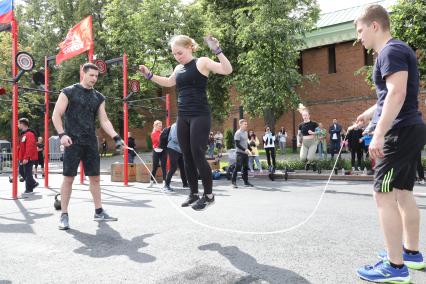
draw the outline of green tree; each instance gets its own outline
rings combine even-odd
[[[415,49],[418,57],[418,66],[421,78],[423,82],[423,87],[426,87],[426,13],[426,2],[423,0],[399,0],[397,4],[392,7],[391,20],[392,36],[406,42],[410,46]]]
[[[236,42],[237,34],[237,18],[235,14],[237,10],[248,5],[248,0],[236,0],[232,1],[216,0],[212,1],[208,0],[199,0],[189,8],[189,12],[193,15],[197,15],[201,13],[198,18],[199,24],[195,20],[190,26],[197,29],[190,34],[196,36],[200,39],[209,33],[219,39],[221,47],[227,57],[230,61],[233,67],[233,73],[229,76],[223,76],[217,75],[209,77],[209,83],[207,88],[207,92],[212,111],[212,115],[213,119],[219,122],[223,122],[228,116],[232,106],[230,99],[230,88],[235,82],[235,74],[238,74],[240,67],[238,63],[238,55],[245,50],[239,47]],[[203,54],[207,55],[212,53],[203,45]],[[215,59],[212,54],[211,59]]]
[[[267,123],[273,127],[276,118],[280,117],[285,111],[295,106],[299,99],[295,89],[301,82],[302,76],[298,71],[297,62],[299,51],[303,46],[303,39],[300,35],[313,28],[318,18],[319,10],[315,0],[284,1],[280,0],[249,0],[249,6],[237,10],[237,43],[240,48],[246,50],[239,55],[238,60],[240,67],[239,72],[236,76],[237,88],[240,94],[240,98],[246,111],[253,116],[262,115],[268,118]]]
[[[420,74],[421,86],[426,89],[426,11],[426,2],[422,0],[399,0],[396,5],[391,8],[391,15],[390,13],[391,22],[392,36],[408,43],[414,50],[415,48],[418,60],[418,66]],[[366,83],[374,89],[375,88],[372,76],[373,70],[373,66],[364,66],[355,72],[355,75],[364,75]]]

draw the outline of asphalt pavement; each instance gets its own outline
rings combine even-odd
[[[357,277],[355,271],[359,266],[376,262],[376,252],[383,250],[383,240],[372,195],[372,182],[331,181],[316,212],[312,214],[321,197],[326,181],[316,180],[278,180],[274,182],[258,178],[250,179],[255,188],[231,188],[229,181],[222,179],[214,182],[216,203],[204,211],[199,212],[179,206],[189,192],[180,188],[180,183],[172,183],[176,193],[166,194],[158,188],[147,188],[147,184],[135,183],[125,186],[121,183],[112,183],[107,175],[102,175],[103,206],[109,214],[119,218],[118,222],[98,223],[93,220],[94,209],[88,186],[75,183],[69,211],[71,229],[67,231],[58,230],[59,212],[53,209],[54,195],[58,192],[61,181],[61,175],[53,173],[50,177],[51,188],[38,188],[36,194],[26,199],[11,200],[11,187],[5,175],[0,176],[0,283],[203,283],[365,283]],[[421,228],[421,249],[426,253],[426,187],[418,185],[415,189],[422,219]],[[426,271],[415,271],[411,273],[413,283],[426,283]],[[20,183],[20,193],[24,189]]]

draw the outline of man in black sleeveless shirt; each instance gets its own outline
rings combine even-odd
[[[96,132],[96,115],[99,118],[100,124],[104,131],[114,139],[116,143],[116,148],[120,148],[124,145],[119,135],[115,132],[113,127],[107,116],[105,109],[105,100],[104,96],[93,88],[97,80],[99,72],[97,66],[90,63],[83,64],[83,74],[81,82],[68,87],[64,88],[59,96],[53,113],[52,120],[61,140],[61,145],[65,146],[63,165],[63,171],[64,179],[61,188],[61,204],[62,214],[60,220],[59,229],[64,230],[69,229],[68,212],[68,206],[71,195],[73,181],[76,175],[80,160],[82,161],[87,176],[89,176],[90,184],[90,190],[94,200],[95,208],[94,221],[116,221],[119,219],[109,216],[102,208],[100,186],[100,162]],[[64,115],[64,128],[61,120]]]

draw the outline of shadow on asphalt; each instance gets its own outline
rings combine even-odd
[[[140,263],[146,263],[153,262],[157,259],[153,256],[139,251],[140,249],[149,245],[149,244],[144,241],[145,239],[153,236],[155,234],[146,234],[132,238],[131,240],[124,239],[120,234],[120,233],[111,228],[107,222],[99,222],[97,231],[95,235],[82,232],[72,229],[67,230],[66,232],[74,237],[77,241],[81,242],[83,246],[74,250],[75,253],[84,255],[95,258],[106,258],[112,256],[118,256],[122,255],[126,256],[131,260]]]
[[[0,233],[30,233],[34,234],[34,232],[31,225],[35,223],[34,219],[35,220],[49,217],[53,215],[52,213],[45,214],[41,214],[28,211],[22,204],[20,200],[14,200],[14,201],[22,215],[24,219],[20,219],[5,217],[0,215],[0,219],[16,222],[18,223],[6,224],[0,224]]]
[[[268,265],[258,263],[254,257],[242,251],[237,246],[223,246],[217,243],[210,243],[212,244],[203,245],[198,248],[203,251],[209,250],[217,252],[228,259],[233,266],[239,270],[244,272],[248,275],[234,283],[251,283],[255,280],[263,280],[269,283],[292,283],[305,284],[310,283],[307,279],[292,271],[285,269]]]

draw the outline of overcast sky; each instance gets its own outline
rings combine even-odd
[[[363,5],[369,3],[375,2],[378,0],[317,0],[320,6],[321,10],[322,13],[334,11],[352,7]],[[189,3],[195,1],[193,0],[182,0],[183,3]]]
[[[376,2],[377,0],[376,1],[372,0],[337,0],[339,1],[333,0],[317,0],[320,6],[321,10],[322,13],[334,11],[352,7],[363,5],[369,3]]]

